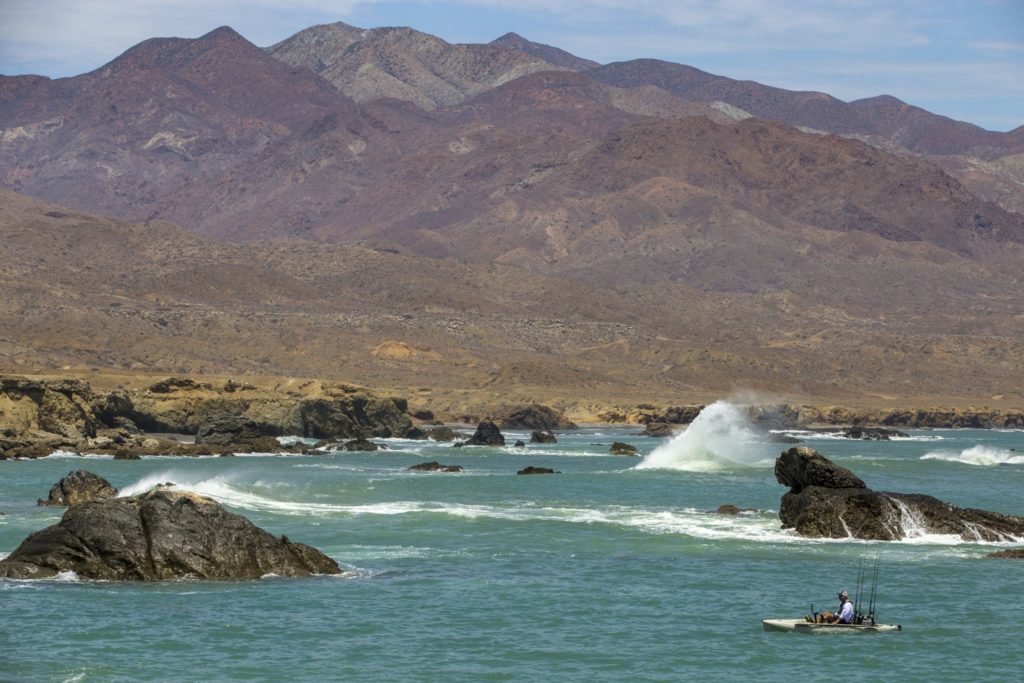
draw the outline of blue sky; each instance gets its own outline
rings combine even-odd
[[[1008,130],[1024,124],[1024,0],[473,0],[0,0],[0,74],[9,75],[32,73],[61,77],[92,71],[144,39],[157,36],[197,37],[221,25],[231,26],[257,45],[268,46],[310,25],[340,21],[361,27],[410,26],[453,42],[487,42],[509,31],[602,62],[651,57],[687,64],[717,74],[790,89],[823,91],[847,101],[886,93],[933,112],[996,130]]]

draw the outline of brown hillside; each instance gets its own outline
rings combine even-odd
[[[771,392],[775,396],[855,403],[1020,404],[1024,347],[1018,284],[1021,249],[1013,245],[982,262],[922,242],[897,243],[864,233],[808,232],[802,240],[770,230],[744,246],[710,233],[699,262],[711,270],[743,272],[730,262],[742,249],[756,250],[779,279],[777,291],[697,289],[660,270],[676,253],[663,245],[622,259],[638,276],[603,286],[584,279],[591,270],[540,275],[517,264],[475,264],[442,259],[429,260],[354,246],[285,242],[228,245],[199,238],[165,223],[124,224],[76,213],[1,192],[0,262],[8,264],[0,274],[1,371],[28,373],[67,372],[131,377],[178,373],[209,375],[323,377],[401,391],[421,405],[455,412],[510,401],[545,401],[583,411],[642,402],[675,403],[706,400],[744,388]],[[408,355],[381,351],[406,348]]]

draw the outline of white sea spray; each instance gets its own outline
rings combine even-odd
[[[683,431],[645,457],[635,469],[668,469],[709,472],[732,467],[770,467],[774,461],[774,450],[755,431],[749,420],[739,407],[726,401],[717,401],[703,409],[694,421]]]
[[[921,456],[921,460],[934,460],[945,461],[977,466],[1014,465],[1024,464],[1024,456],[1014,451],[979,444],[960,451],[933,451]]]

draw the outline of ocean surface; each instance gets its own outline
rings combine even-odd
[[[267,530],[320,548],[346,568],[343,576],[232,582],[187,581],[139,584],[80,581],[73,575],[45,581],[0,581],[0,681],[785,681],[818,679],[917,681],[1024,681],[1018,626],[1024,582],[1024,562],[984,557],[1010,544],[982,544],[915,531],[902,543],[802,539],[779,527],[778,503],[785,490],[772,475],[773,460],[787,446],[758,439],[728,403],[708,408],[685,433],[670,440],[641,437],[636,428],[591,428],[558,433],[558,444],[458,449],[432,442],[385,440],[388,451],[287,456],[267,454],[226,458],[151,458],[122,462],[99,456],[57,455],[34,461],[0,461],[0,558],[12,552],[29,533],[57,522],[63,510],[35,505],[62,476],[75,469],[93,470],[129,495],[166,481],[213,498]],[[873,489],[929,494],[959,506],[1024,515],[1024,431],[936,430],[889,442],[852,441],[821,434],[805,434],[806,443],[856,473]],[[764,632],[761,618],[802,617],[813,609],[833,609],[839,588],[856,593],[858,568],[880,556],[876,599],[879,622],[903,624],[899,634],[813,635]],[[458,474],[408,472],[410,465],[433,460],[466,468]],[[640,458],[609,456],[613,440],[636,445]],[[517,476],[516,471],[530,465],[556,469],[557,475]],[[754,510],[733,516],[711,513],[725,503]],[[530,434],[508,430],[509,445]]]

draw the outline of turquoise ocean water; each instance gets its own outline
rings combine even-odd
[[[656,681],[703,680],[786,681],[813,676],[906,681],[1024,681],[1024,662],[1016,627],[1024,578],[1024,561],[986,559],[985,554],[1006,547],[919,534],[898,543],[800,539],[780,528],[777,512],[783,489],[773,478],[772,461],[785,446],[753,440],[726,407],[719,406],[674,440],[640,437],[636,429],[596,428],[560,433],[557,445],[452,449],[451,445],[386,439],[390,450],[374,454],[260,455],[231,458],[148,458],[138,461],[59,455],[37,461],[0,461],[0,555],[10,554],[28,533],[57,522],[62,511],[34,505],[60,477],[77,468],[97,472],[128,495],[165,481],[212,497],[271,532],[318,547],[344,565],[345,576],[232,582],[181,581],[156,584],[0,580],[0,681],[284,681]],[[1024,515],[1024,431],[937,430],[912,432],[910,440],[863,443],[814,434],[806,443],[851,469],[875,489],[929,494],[960,506]],[[833,606],[838,588],[855,590],[859,562],[880,552],[879,621],[903,624],[903,632],[883,635],[807,635],[763,632],[761,618],[794,617]],[[467,468],[462,474],[412,473],[405,468],[431,459]],[[616,439],[636,445],[644,458],[610,457],[608,447]],[[708,512],[725,503],[758,510],[734,517]],[[556,468],[558,475],[516,476],[527,465]],[[505,432],[510,444],[528,433]]]

